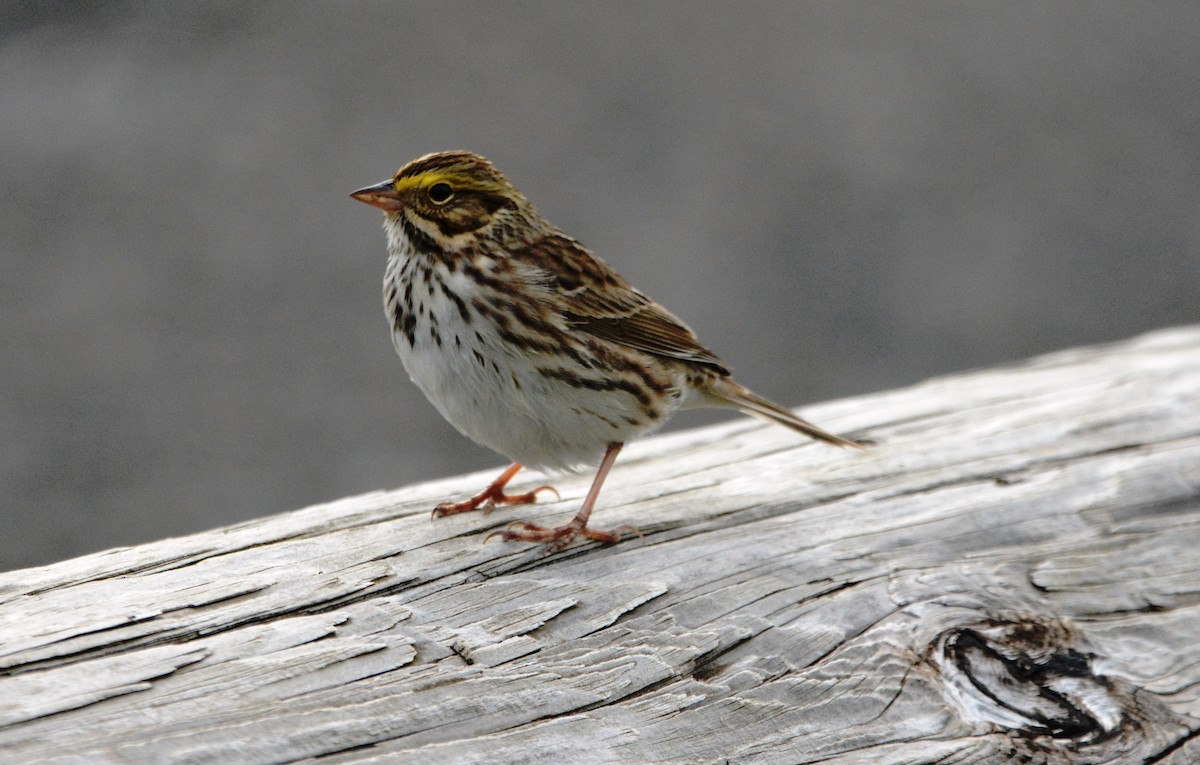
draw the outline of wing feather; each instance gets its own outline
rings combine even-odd
[[[601,339],[654,355],[686,361],[710,367],[725,376],[730,372],[722,360],[698,342],[695,333],[674,315],[631,286],[620,275],[574,240],[562,235],[553,235],[542,239],[513,256],[546,275],[542,299],[562,307],[561,315],[570,327]]]

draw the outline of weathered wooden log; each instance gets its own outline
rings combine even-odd
[[[1126,343],[1063,352],[1014,366],[937,379],[907,389],[814,406],[803,413],[830,429],[877,442],[863,453],[832,449],[748,419],[630,445],[610,478],[594,523],[637,525],[644,535],[611,547],[584,543],[552,555],[530,544],[480,543],[486,533],[516,518],[558,523],[570,517],[587,487],[587,476],[561,480],[562,502],[430,520],[434,503],[474,491],[492,476],[477,475],[370,494],[218,530],[0,575],[0,761],[24,763],[280,763],[296,761],[442,763],[1200,763],[1200,327],[1158,332]]]

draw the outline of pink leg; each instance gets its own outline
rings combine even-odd
[[[483,512],[490,512],[498,504],[526,504],[535,502],[537,493],[543,491],[551,491],[558,497],[558,492],[550,486],[541,486],[523,494],[515,495],[506,495],[503,490],[508,483],[523,466],[518,463],[513,463],[481,493],[464,501],[456,503],[444,502],[438,505],[432,512],[433,518],[476,510],[482,506]]]
[[[623,445],[617,442],[608,446],[589,491],[579,511],[569,523],[559,527],[545,527],[525,521],[517,521],[509,525],[505,530],[494,532],[486,538],[485,542],[496,536],[505,541],[522,541],[547,542],[547,551],[552,552],[563,549],[579,536],[607,543],[617,543],[623,533],[641,534],[635,527],[622,525],[610,531],[597,530],[587,527],[587,522],[599,495],[601,488]]]

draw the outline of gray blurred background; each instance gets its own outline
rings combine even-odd
[[[448,427],[407,379],[389,344],[379,287],[385,259],[381,215],[346,196],[428,151],[467,147],[489,156],[556,222],[681,316],[757,390],[790,406],[903,385],[934,375],[1197,320],[1200,277],[1200,2],[526,3],[162,3],[8,2],[0,5],[0,320],[1,569],[218,526],[368,490],[504,464]]]

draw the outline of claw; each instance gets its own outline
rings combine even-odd
[[[561,494],[553,487],[548,485],[544,485],[536,488],[527,494],[535,496],[538,492],[547,491],[553,493],[555,497],[555,501],[561,501]]]
[[[511,523],[502,530],[492,531],[483,541],[484,545],[494,537],[504,541],[523,541],[544,543],[548,554],[567,548],[578,536],[608,544],[614,544],[620,541],[623,534],[633,534],[642,539],[642,534],[637,528],[627,524],[622,524],[609,531],[595,529],[572,522],[558,527],[546,527],[527,521],[519,520]]]
[[[610,531],[596,530],[586,526],[604,481],[622,447],[622,443],[613,443],[608,446],[589,491],[580,509],[572,520],[564,526],[547,527],[521,520],[510,523],[505,529],[492,532],[484,540],[484,544],[495,536],[504,541],[525,541],[546,543],[546,552],[551,553],[564,549],[579,536],[608,544],[619,542],[623,533],[631,532],[641,537],[641,532],[629,525],[622,525]],[[521,466],[516,463],[490,487],[498,490]],[[554,490],[550,487],[544,486],[532,491],[531,496],[542,490]]]
[[[443,502],[433,509],[431,516],[435,518],[471,511],[480,510],[486,514],[491,512],[499,505],[529,504],[536,502],[536,495],[543,491],[553,492],[557,499],[562,499],[553,487],[544,485],[522,494],[509,495],[504,493],[503,489],[516,473],[521,469],[521,465],[514,463],[481,493],[461,502]]]

